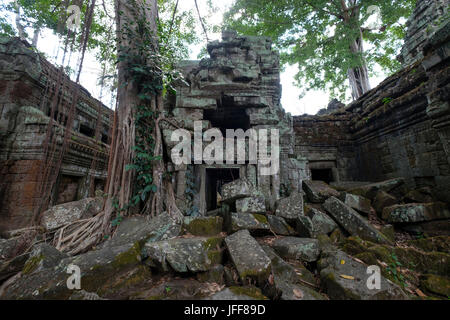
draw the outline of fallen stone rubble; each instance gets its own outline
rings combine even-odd
[[[447,205],[441,202],[411,203],[413,192],[389,193],[402,184],[401,178],[373,184],[360,185],[352,190],[337,189],[322,182],[307,182],[303,183],[304,193],[297,191],[278,201],[275,212],[266,211],[264,198],[257,194],[249,181],[237,179],[223,189],[227,191],[222,209],[212,212],[206,217],[186,217],[180,222],[165,212],[152,219],[142,216],[130,217],[121,222],[112,238],[105,241],[91,251],[73,257],[40,240],[27,251],[18,255],[13,253],[21,239],[12,234],[0,240],[0,299],[69,299],[73,300],[136,299],[279,300],[305,300],[352,299],[363,300],[447,298],[449,294],[450,255],[449,212]],[[74,266],[81,271],[80,291],[68,287],[69,269]],[[61,223],[60,208],[52,208],[44,221],[45,228]],[[79,217],[87,205],[83,202],[64,206],[70,216]],[[374,289],[369,282],[369,267],[381,270],[378,278],[379,287]],[[431,234],[419,230],[431,230]]]

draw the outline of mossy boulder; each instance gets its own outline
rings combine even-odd
[[[37,245],[33,247],[27,260],[22,271],[23,274],[31,274],[29,273],[40,271],[46,268],[50,268],[56,266],[63,259],[68,257],[67,255],[57,250],[56,248],[45,243]]]
[[[233,263],[237,270],[240,278],[244,284],[250,280],[256,281],[259,284],[264,284],[268,279],[271,272],[271,261],[270,259],[258,243],[250,234],[248,230],[241,230],[229,236],[225,240],[229,254]]]
[[[298,260],[306,262],[312,262],[317,261],[320,254],[319,241],[315,239],[306,238],[288,237],[283,237],[275,240],[272,244],[272,246],[277,253],[283,258],[288,259]]]
[[[102,210],[104,202],[104,198],[99,197],[97,198],[88,198],[77,201],[61,204],[53,207],[43,213],[41,222],[42,226],[46,228],[46,230],[53,230],[71,222],[82,219],[90,218],[98,213]]]
[[[231,203],[239,199],[243,198],[247,198],[253,196],[256,192],[255,188],[252,184],[248,179],[242,178],[244,179],[238,179],[231,182],[222,186],[222,201],[226,203]]]
[[[4,299],[47,299],[66,300],[73,294],[73,290],[68,289],[66,282],[70,276],[67,272],[69,265],[74,265],[79,267],[81,272],[81,289],[86,291],[95,293],[103,297],[114,296],[116,288],[120,288],[132,279],[137,280],[133,275],[139,274],[136,270],[143,270],[142,267],[140,254],[141,250],[140,244],[138,242],[118,247],[107,247],[76,256],[62,259],[56,266],[43,268],[23,275],[5,289]],[[149,270],[145,268],[146,272],[140,272],[138,282],[142,282],[144,278],[149,278],[150,274]]]
[[[223,228],[223,218],[218,216],[214,216],[210,217],[184,217],[183,227],[184,231],[195,236],[213,236],[217,235],[221,233]]]
[[[326,210],[339,224],[343,228],[352,235],[357,236],[363,239],[379,243],[391,244],[392,242],[384,235],[376,229],[363,217],[354,210],[341,201],[335,197],[329,197],[325,202],[323,206]]]
[[[440,236],[436,237],[433,237],[414,240],[412,240],[408,241],[408,244],[421,250],[427,252],[435,251],[447,253],[450,253],[450,236]]]
[[[342,300],[404,300],[408,298],[400,287],[384,277],[380,274],[380,289],[371,289],[367,284],[368,279],[372,275],[367,273],[368,266],[354,259],[342,251],[338,250],[324,252],[319,260],[318,267],[320,271],[321,284],[326,293],[331,299]]]
[[[209,271],[197,273],[196,277],[198,281],[203,282],[210,283],[225,284],[225,269],[223,265],[217,265],[212,267]]]
[[[267,218],[271,231],[276,234],[279,235],[285,236],[296,235],[297,233],[283,218],[273,215],[268,215]]]
[[[385,207],[389,207],[398,204],[399,201],[393,196],[384,191],[380,190],[377,193],[375,198],[373,202],[373,206],[379,217],[383,216],[382,215],[383,210]]]
[[[313,203],[322,203],[331,196],[339,196],[339,192],[329,186],[329,185],[322,181],[312,181],[304,180],[303,183],[303,189],[305,192],[309,201]]]
[[[181,224],[174,219],[166,212],[165,212],[153,218],[146,216],[140,216],[125,218],[120,224],[112,238],[102,244],[100,247],[104,247],[108,246],[113,247],[120,246],[131,243],[138,242],[142,244],[149,241],[160,241],[174,238],[180,235],[182,230]]]
[[[258,214],[240,213],[231,213],[230,216],[229,223],[227,223],[226,229],[230,234],[245,229],[249,230],[253,234],[258,234],[267,233],[271,230],[266,216]]]
[[[223,300],[227,301],[232,300],[268,300],[268,298],[264,296],[259,288],[247,286],[241,287],[236,286],[232,287],[226,288],[219,292],[214,294],[209,297],[203,300]]]
[[[360,260],[374,262],[373,257],[386,264],[395,267],[398,261],[402,267],[421,273],[431,273],[439,275],[446,275],[450,274],[450,254],[445,252],[431,251],[425,251],[412,247],[394,247],[386,245],[382,245],[363,240],[357,237],[350,237],[341,244],[341,248],[347,253],[356,257],[364,257]],[[388,272],[383,264],[377,263],[382,269],[383,274],[388,277],[392,275]]]
[[[353,189],[348,190],[349,193],[362,196],[371,200],[373,200],[379,191],[384,191],[384,192],[393,194],[395,196],[400,195],[405,191],[401,189],[405,185],[405,180],[402,178],[397,178],[375,183],[371,183],[366,185],[359,186]]]
[[[262,214],[266,213],[266,210],[265,201],[264,197],[260,196],[261,197],[249,197],[241,199],[236,200],[236,206],[237,212],[246,213],[253,213]]]
[[[344,192],[340,195],[340,198],[345,204],[363,214],[367,216],[368,215],[370,214],[372,209],[370,200],[362,196]]]
[[[288,263],[275,253],[273,249],[263,244],[262,248],[270,258],[272,262],[272,267],[275,287],[277,291],[277,294],[281,300],[324,300],[325,298],[319,293],[308,286],[314,286],[316,281],[313,274],[308,270],[304,266],[301,262]]]
[[[329,234],[335,230],[338,226],[327,214],[317,209],[310,207],[305,212],[305,216],[299,216],[296,222],[296,230],[299,236],[309,238],[315,238],[321,234]]]
[[[433,203],[412,203],[408,204],[396,205],[389,207],[383,208],[382,219],[391,223],[412,223],[446,219],[450,219],[450,211],[445,203],[439,202]]]
[[[202,272],[210,270],[215,266],[222,263],[222,255],[221,246],[223,241],[223,237],[196,237],[194,238],[179,238],[156,242],[150,242],[146,243],[142,251],[143,259],[146,259],[146,264],[150,266],[161,270],[165,272],[172,270],[182,273],[193,272]]]
[[[422,287],[427,291],[433,294],[436,294],[442,296],[446,298],[450,297],[450,278],[446,276],[439,276],[431,274],[426,274],[421,281],[421,287]]]
[[[289,197],[281,199],[278,201],[276,210],[275,215],[284,219],[289,223],[295,223],[296,219],[301,215],[303,215],[304,210],[303,201],[303,195],[298,192],[292,192]]]

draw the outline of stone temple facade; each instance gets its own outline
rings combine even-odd
[[[275,128],[280,129],[280,173],[273,176],[260,176],[256,166],[248,164],[220,165],[195,164],[188,166],[174,166],[174,178],[180,206],[186,208],[195,207],[202,215],[215,208],[216,192],[221,193],[221,185],[239,178],[249,180],[259,196],[263,196],[268,210],[273,209],[276,202],[287,193],[301,189],[303,180],[321,180],[336,186],[380,181],[401,177],[405,179],[407,188],[430,188],[439,200],[448,202],[450,198],[450,144],[449,69],[449,19],[442,19],[449,7],[442,1],[424,1],[418,1],[417,8],[409,23],[410,28],[403,52],[405,68],[387,79],[378,86],[347,106],[335,102],[333,107],[315,116],[293,116],[285,113],[280,105],[281,88],[279,80],[279,56],[271,47],[270,39],[262,37],[237,36],[234,32],[224,32],[222,42],[213,42],[208,45],[209,58],[201,61],[188,61],[181,64],[188,86],[180,86],[175,97],[168,103],[168,112],[183,128],[192,131],[194,121],[203,121],[203,131],[212,127],[219,128],[223,133],[226,129]],[[169,138],[175,127],[166,127],[165,134],[168,156],[173,145]],[[188,185],[194,185],[193,196],[186,196]],[[424,25],[433,25],[432,31],[423,34]]]
[[[17,228],[27,226],[41,194],[37,187],[42,177],[42,163],[44,155],[44,143],[50,118],[49,117],[58,75],[58,69],[33,51],[27,43],[15,38],[0,38],[0,230]],[[113,119],[113,112],[90,95],[86,89],[78,86],[80,91],[73,124],[73,131],[58,174],[57,182],[50,205],[63,203],[81,199],[92,195],[88,190],[92,179],[95,189],[102,189],[106,179],[111,127]],[[55,114],[54,129],[53,134],[57,135],[57,153],[61,146],[67,120],[68,107],[73,97],[73,88],[75,84],[66,77],[64,95],[59,92],[61,106],[65,106],[62,112]],[[95,138],[98,117],[101,117],[98,135]]]
[[[245,132],[249,129],[269,129],[268,136],[270,136],[270,129],[279,129],[280,161],[281,170],[275,175],[261,175],[260,164],[252,164],[248,157],[248,142],[245,163],[239,164],[236,158],[232,164],[211,164],[202,163],[175,167],[178,200],[186,197],[186,180],[191,174],[194,178],[195,189],[192,203],[182,203],[181,207],[191,206],[198,209],[198,213],[203,214],[217,207],[217,193],[222,185],[237,179],[247,179],[265,200],[268,207],[273,208],[280,195],[288,186],[292,189],[301,189],[301,179],[307,177],[303,160],[294,156],[294,135],[292,117],[284,112],[280,104],[281,92],[279,54],[273,50],[270,39],[263,37],[237,36],[235,32],[224,32],[222,42],[216,41],[208,44],[210,58],[199,61],[187,61],[180,64],[188,85],[180,86],[177,90],[177,95],[167,107],[173,119],[178,121],[182,128],[193,131],[194,121],[202,121],[202,129],[218,128],[225,138],[227,129],[241,129]],[[174,144],[171,140],[171,135],[174,129],[169,127],[164,132],[169,157]]]
[[[166,159],[170,161],[173,149],[179,144],[170,138],[177,129],[183,129],[193,137],[214,127],[225,136],[228,129],[279,130],[279,171],[272,175],[261,175],[261,164],[251,162],[246,151],[244,161],[219,164],[202,161],[179,165],[170,164],[169,168],[175,189],[177,205],[187,215],[207,215],[220,207],[219,202],[234,193],[247,200],[237,201],[231,212],[243,212],[248,209],[273,212],[281,199],[302,189],[304,180],[321,180],[338,187],[403,177],[408,189],[428,188],[437,199],[448,203],[450,198],[450,68],[450,20],[448,16],[448,0],[420,0],[410,21],[408,34],[402,53],[404,68],[347,106],[336,101],[319,115],[292,116],[284,111],[280,103],[281,94],[279,54],[273,50],[270,39],[263,37],[240,36],[231,31],[223,32],[222,40],[209,43],[207,48],[210,57],[199,61],[184,61],[179,64],[187,83],[179,83],[176,93],[165,100],[165,114],[171,121],[162,123]],[[12,229],[26,225],[33,208],[43,150],[42,146],[48,122],[48,100],[45,95],[46,81],[55,82],[55,70],[17,39],[2,39],[0,43],[0,165],[0,228]],[[82,89],[82,98],[77,108],[73,137],[60,170],[52,205],[91,196],[88,186],[94,178],[96,188],[101,188],[105,178],[113,113]],[[100,113],[102,126],[98,136],[94,139],[95,126]],[[98,157],[96,168],[92,168],[93,157]],[[200,152],[209,145],[204,143]],[[250,144],[246,141],[247,152]]]

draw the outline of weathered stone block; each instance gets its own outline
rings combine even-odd
[[[251,233],[256,232],[254,233],[268,232],[270,229],[269,225],[268,220],[266,216],[258,214],[240,213],[231,213],[230,223],[227,227],[228,232],[231,233],[246,229],[250,231]]]
[[[240,199],[236,201],[236,209],[238,212],[245,213],[264,213],[266,212],[265,201],[264,197],[250,197],[246,198]]]
[[[146,264],[160,269],[166,272],[170,270],[169,265],[174,271],[182,273],[207,271],[216,265],[222,263],[222,255],[220,247],[224,239],[220,237],[206,238],[208,237],[200,237],[198,238],[179,238],[157,242],[146,243],[143,249],[143,259],[147,258]]]
[[[209,98],[200,98],[192,97],[180,96],[182,97],[177,97],[177,102],[176,107],[179,108],[188,108],[208,110],[211,109],[216,109],[217,107],[217,103],[215,99]]]
[[[245,178],[241,178],[243,179],[238,179],[226,184],[222,187],[222,201],[227,202],[232,202],[238,199],[250,197],[255,193],[255,187]]]
[[[322,285],[330,299],[345,300],[407,300],[406,294],[402,291],[400,287],[393,283],[389,280],[380,275],[380,289],[369,289],[366,282],[368,278],[367,270],[367,266],[355,260],[342,251],[328,251],[324,252],[318,264]]]
[[[303,195],[298,192],[293,192],[289,197],[281,199],[278,202],[276,212],[275,211],[276,216],[283,218],[288,222],[295,222],[298,217],[303,214]]]
[[[371,209],[372,209],[371,205],[371,201],[368,199],[358,195],[354,195],[349,193],[345,193],[343,196],[343,201],[345,204],[361,213],[367,215],[371,213]]]
[[[254,280],[261,284],[268,280],[271,270],[271,261],[270,259],[255,239],[250,234],[248,230],[241,230],[226,238],[225,241],[232,260],[237,270],[242,281],[246,281],[250,279]]]
[[[375,242],[384,243],[391,243],[388,239],[371,225],[361,216],[354,210],[335,197],[330,197],[323,205],[327,211],[343,228],[351,234],[359,236],[363,239]]]
[[[288,237],[284,237],[276,240],[273,242],[272,246],[277,253],[283,258],[287,259],[300,260],[306,262],[313,262],[317,260],[320,254],[319,242],[315,239],[305,238]]]
[[[303,182],[303,188],[306,193],[308,200],[314,203],[322,203],[327,199],[332,196],[339,196],[339,192],[334,189],[330,187],[323,181],[317,181],[307,180]]]
[[[437,202],[436,203],[418,204],[414,204],[396,205],[389,207],[383,209],[383,213],[382,215],[383,219],[391,223],[409,223],[429,221],[437,220],[442,219],[450,219],[450,211],[445,203]]]
[[[380,190],[381,191],[378,191],[374,200],[374,207],[378,215],[381,216],[382,213],[384,208],[392,206],[398,203],[398,200],[393,196],[385,192]]]
[[[91,217],[95,215],[101,211],[103,207],[104,199],[102,198],[89,198],[81,200],[67,203],[55,206],[46,211],[42,215],[42,220],[41,224],[48,230],[53,230],[62,226],[69,223],[82,219]]]
[[[268,215],[267,217],[270,227],[271,231],[278,235],[288,236],[297,234],[296,233],[296,232],[283,218],[273,215]]]
[[[185,217],[184,219],[183,228],[189,233],[196,236],[212,236],[217,235],[221,233],[223,228],[223,218],[218,216],[214,216],[210,217]]]

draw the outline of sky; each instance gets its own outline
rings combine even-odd
[[[294,66],[285,66],[284,71],[281,72],[282,98],[281,102],[284,109],[293,115],[312,114],[316,114],[321,108],[325,108],[328,104],[330,100],[329,94],[323,91],[309,91],[302,99],[298,98],[302,90],[294,85],[294,77],[298,69]],[[88,52],[85,57],[82,73],[80,77],[80,83],[96,98],[100,99],[100,87],[97,83],[101,70],[99,64],[91,53]],[[38,45],[39,50],[46,53],[50,57],[55,57],[58,43],[58,38],[50,31],[46,29],[41,35]],[[209,17],[208,21],[220,24],[223,19],[223,14],[231,5],[234,0],[212,0],[218,10]],[[195,60],[206,43],[190,46],[190,59]],[[190,9],[195,9],[194,0],[182,0],[179,4],[179,10]],[[103,92],[101,99],[109,108],[114,108],[114,103],[111,98],[110,94]],[[207,0],[198,0],[200,12],[206,14],[208,10]],[[381,76],[369,79],[373,88],[380,83],[385,77],[380,71]],[[218,33],[207,34],[211,40],[220,40],[222,34]],[[78,52],[71,59],[75,70],[75,65],[78,58]],[[198,34],[204,34],[199,23],[197,29]],[[12,23],[13,17],[8,17]],[[60,59],[62,54],[60,49],[59,55]]]

